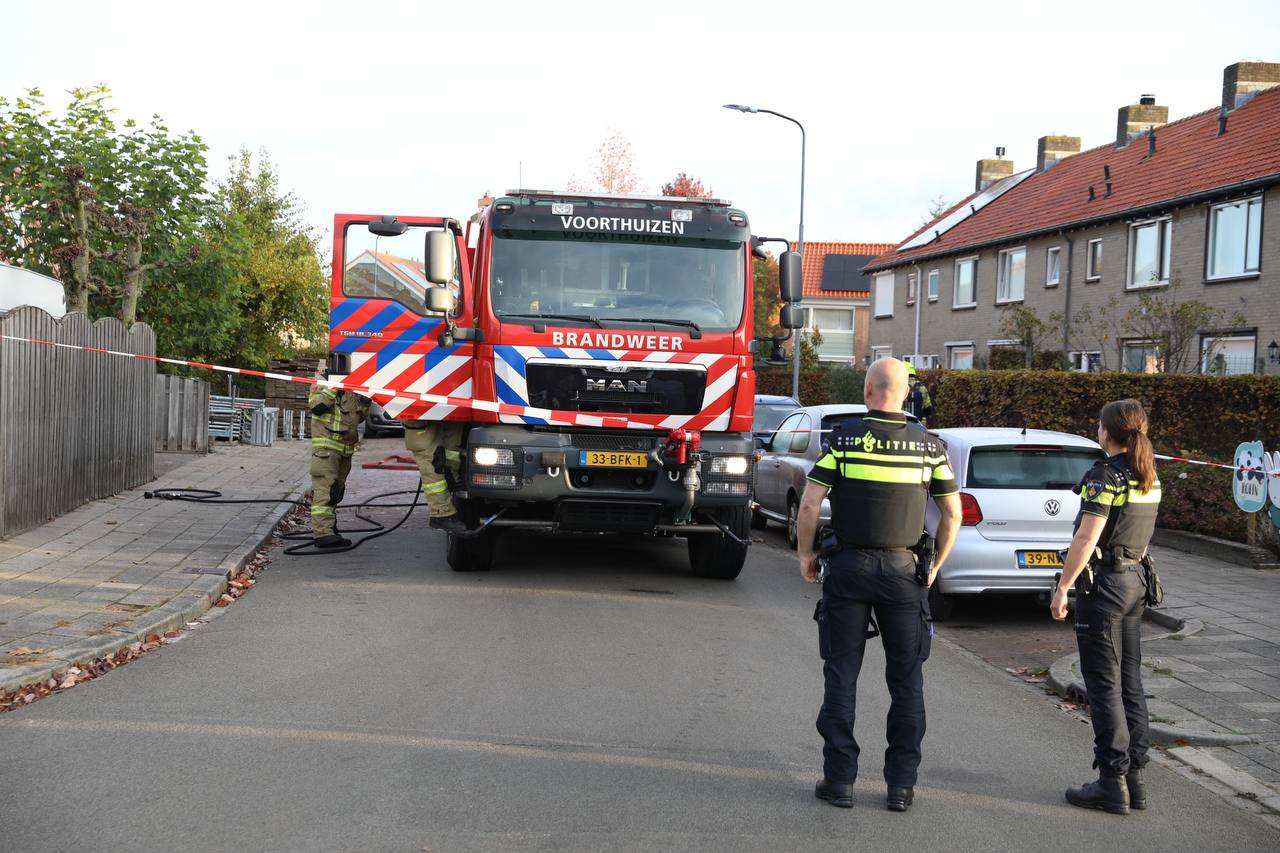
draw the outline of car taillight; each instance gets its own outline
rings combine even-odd
[[[967,493],[961,492],[960,497],[962,513],[962,526],[969,526],[977,525],[983,521],[983,516],[979,505],[976,499],[971,494]]]

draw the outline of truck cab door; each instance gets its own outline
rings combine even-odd
[[[369,394],[390,416],[406,420],[468,420],[470,409],[441,402],[423,401],[389,392],[468,398],[472,396],[475,341],[444,337],[449,322],[461,329],[474,328],[474,296],[465,246],[457,222],[440,217],[340,214],[335,217],[333,264],[330,306],[330,378],[379,389]],[[455,273],[452,281],[442,285],[430,282],[425,264],[428,234],[442,230],[452,235],[455,248]],[[432,312],[431,288],[446,287],[453,293],[455,306],[451,315]]]

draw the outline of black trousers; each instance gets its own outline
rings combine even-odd
[[[1075,627],[1080,655],[1080,668],[1087,689],[1095,744],[1095,765],[1104,776],[1122,776],[1132,766],[1140,768],[1147,763],[1149,750],[1148,715],[1141,675],[1140,623],[1144,608],[1145,585],[1139,568],[1116,573],[1103,570],[1097,574],[1094,591],[1077,597]]]
[[[857,682],[864,656],[868,620],[873,612],[879,625],[886,658],[886,682],[892,699],[887,720],[888,747],[885,754],[884,779],[889,786],[912,787],[916,782],[925,727],[922,665],[929,655],[932,634],[925,589],[914,581],[915,557],[908,551],[868,551],[847,549],[830,558],[830,567],[817,612],[820,654],[824,662],[825,697],[815,725],[824,740],[824,778],[837,784],[855,782],[860,748],[853,734]]]

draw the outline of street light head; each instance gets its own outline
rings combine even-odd
[[[756,113],[757,109],[753,107],[744,105],[734,104],[726,104],[722,106],[727,109],[731,109],[746,113]]]

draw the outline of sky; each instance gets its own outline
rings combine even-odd
[[[724,110],[722,103],[748,104],[791,115],[807,130],[804,212],[805,240],[898,242],[919,225],[933,198],[956,201],[973,190],[975,161],[1004,146],[1018,169],[1034,166],[1037,137],[1048,134],[1080,135],[1086,150],[1114,138],[1117,108],[1152,92],[1175,120],[1219,103],[1223,67],[1240,60],[1280,61],[1280,4],[1244,0],[1006,4],[951,2],[876,3],[642,2],[305,2],[152,3],[0,0],[0,95],[11,97],[37,85],[55,102],[70,87],[104,82],[112,88],[119,119],[160,114],[174,130],[194,129],[208,143],[211,178],[226,174],[228,157],[242,147],[266,152],[326,242],[335,212],[471,216],[481,195],[518,186],[558,190],[573,178],[590,179],[592,152],[614,131],[629,139],[643,190],[651,192],[683,170],[747,212],[756,235],[795,238],[800,214],[800,134],[795,125],[772,116]]]

